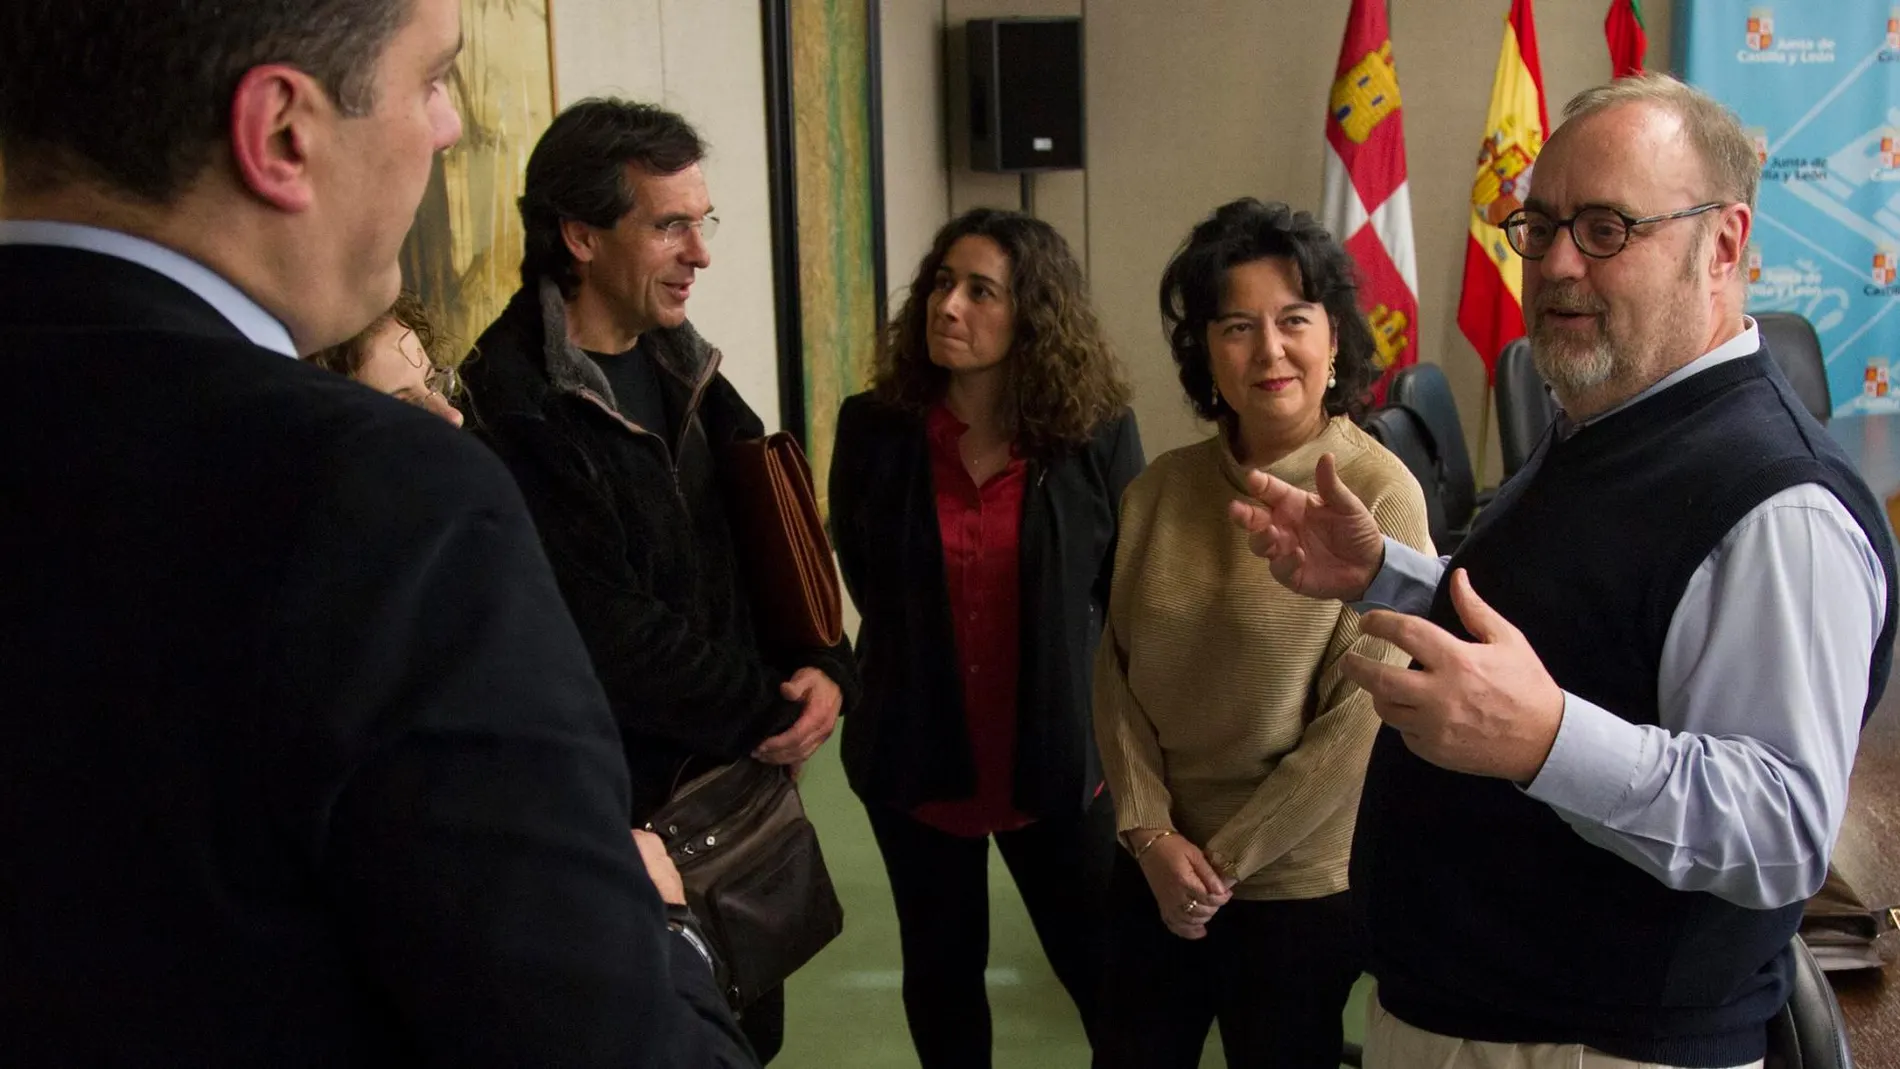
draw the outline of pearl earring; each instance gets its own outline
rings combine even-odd
[[[1330,388],[1336,387],[1337,383],[1336,368],[1336,363],[1329,363],[1329,376],[1327,382],[1327,387]],[[1332,355],[1336,357],[1336,352]]]

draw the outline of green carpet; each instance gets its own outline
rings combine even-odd
[[[904,1069],[918,1065],[903,1017],[898,931],[885,874],[863,810],[845,782],[835,737],[808,767],[801,784],[806,807],[821,836],[825,856],[847,916],[844,933],[788,984],[786,1043],[773,1069]],[[992,1009],[996,1069],[1068,1069],[1088,1066],[1089,1051],[1073,1007],[1048,966],[1007,870],[992,848],[991,869],[992,929],[988,984]],[[1348,1038],[1360,1038],[1367,982],[1363,979],[1345,1013]],[[1201,1062],[1205,1069],[1224,1067],[1216,1031]]]

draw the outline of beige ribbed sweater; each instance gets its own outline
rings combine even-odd
[[[1406,665],[1408,657],[1383,642],[1360,636],[1358,615],[1340,602],[1305,598],[1281,587],[1227,516],[1228,502],[1245,496],[1244,474],[1220,436],[1161,456],[1128,489],[1124,497],[1109,616],[1095,665],[1094,713],[1099,746],[1118,813],[1118,830],[1167,827],[1205,849],[1216,869],[1239,881],[1234,893],[1241,899],[1305,899],[1344,891],[1357,806],[1377,721],[1369,696],[1344,678],[1337,665],[1348,650]],[[1331,451],[1343,481],[1365,502],[1386,534],[1430,553],[1431,549],[1422,490],[1400,461],[1344,417],[1334,418],[1316,440],[1266,469],[1299,487],[1314,488],[1317,458]]]

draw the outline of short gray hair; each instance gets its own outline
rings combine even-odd
[[[1663,108],[1680,119],[1691,147],[1698,154],[1713,185],[1712,195],[1722,200],[1755,206],[1762,168],[1756,147],[1733,111],[1707,94],[1664,73],[1652,72],[1617,80],[1582,91],[1565,104],[1563,115],[1567,122],[1627,104],[1648,104]]]

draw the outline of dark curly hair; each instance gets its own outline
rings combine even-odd
[[[927,349],[928,307],[936,276],[951,247],[963,237],[978,236],[994,240],[1009,258],[1015,315],[1013,343],[1007,359],[1013,438],[1026,451],[1044,453],[1087,442],[1098,426],[1125,410],[1131,396],[1122,367],[1107,341],[1088,298],[1084,274],[1065,239],[1047,222],[1016,212],[979,207],[952,220],[939,231],[930,251],[922,260],[902,306],[881,332],[872,392],[883,402],[919,414],[944,397],[950,372],[930,362]]]
[[[517,203],[524,224],[525,240],[521,274],[524,285],[532,289],[543,276],[557,282],[564,296],[572,300],[579,286],[573,259],[561,231],[561,222],[572,219],[603,229],[610,228],[635,207],[633,191],[626,179],[625,168],[631,164],[652,175],[671,176],[703,160],[708,147],[693,126],[680,115],[654,105],[604,97],[579,100],[557,115],[531,152],[525,172],[524,192]]]
[[[1325,308],[1339,347],[1333,368],[1337,383],[1326,391],[1323,404],[1326,415],[1358,418],[1366,411],[1369,390],[1377,378],[1374,338],[1358,302],[1356,268],[1349,254],[1310,213],[1249,197],[1224,204],[1196,226],[1168,264],[1160,284],[1161,313],[1181,384],[1197,416],[1226,426],[1233,415],[1217,402],[1205,333],[1219,312],[1228,269],[1267,258],[1286,258],[1295,265],[1303,297]]]

